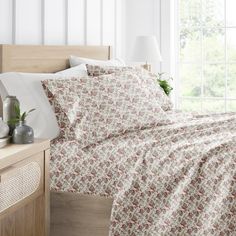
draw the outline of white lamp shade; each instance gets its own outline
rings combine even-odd
[[[134,44],[134,49],[132,57],[132,60],[136,62],[157,62],[162,61],[162,60],[158,44],[155,36],[138,36],[136,39],[135,46]]]

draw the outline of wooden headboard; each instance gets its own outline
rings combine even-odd
[[[81,57],[93,58],[94,59],[106,60],[111,59],[111,46],[52,46],[30,45],[0,45],[0,73],[7,72],[21,72],[44,73],[51,73],[63,70],[69,67],[69,59],[68,61],[70,55],[77,55]]]
[[[0,45],[0,73],[7,72],[20,72],[43,73],[52,73],[60,71],[69,68],[69,55],[77,55],[81,57],[103,60],[107,60],[111,59],[112,55],[112,51],[110,46],[52,46],[30,45]],[[1,93],[0,96],[0,118],[2,115],[2,108]]]

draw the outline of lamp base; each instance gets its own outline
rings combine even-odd
[[[141,65],[144,69],[150,72],[151,72],[151,64],[146,64],[148,63]]]

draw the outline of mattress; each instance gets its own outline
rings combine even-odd
[[[51,183],[51,190],[105,196],[114,198],[111,220],[110,235],[232,235],[236,234],[236,202],[235,198],[236,180],[236,113],[208,115],[202,115],[190,113],[184,113],[177,111],[171,111],[167,113],[171,122],[166,125],[150,127],[109,138],[99,143],[87,147],[79,150],[76,140],[70,140],[56,139],[51,144],[51,161],[50,165]]]

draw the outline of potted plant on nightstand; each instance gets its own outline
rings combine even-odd
[[[172,79],[174,78],[167,76],[167,73],[158,73],[157,78],[157,80],[160,86],[164,91],[167,96],[169,96],[171,92],[173,89],[169,82],[170,80],[174,80]],[[165,75],[165,79],[164,77]]]
[[[13,132],[12,138],[12,142],[16,144],[29,144],[34,142],[34,134],[33,130],[30,126],[26,125],[26,119],[29,114],[35,110],[36,109],[32,109],[27,112],[25,112],[21,113],[19,105],[15,105],[15,107],[16,117],[10,120],[8,123],[16,126]]]

